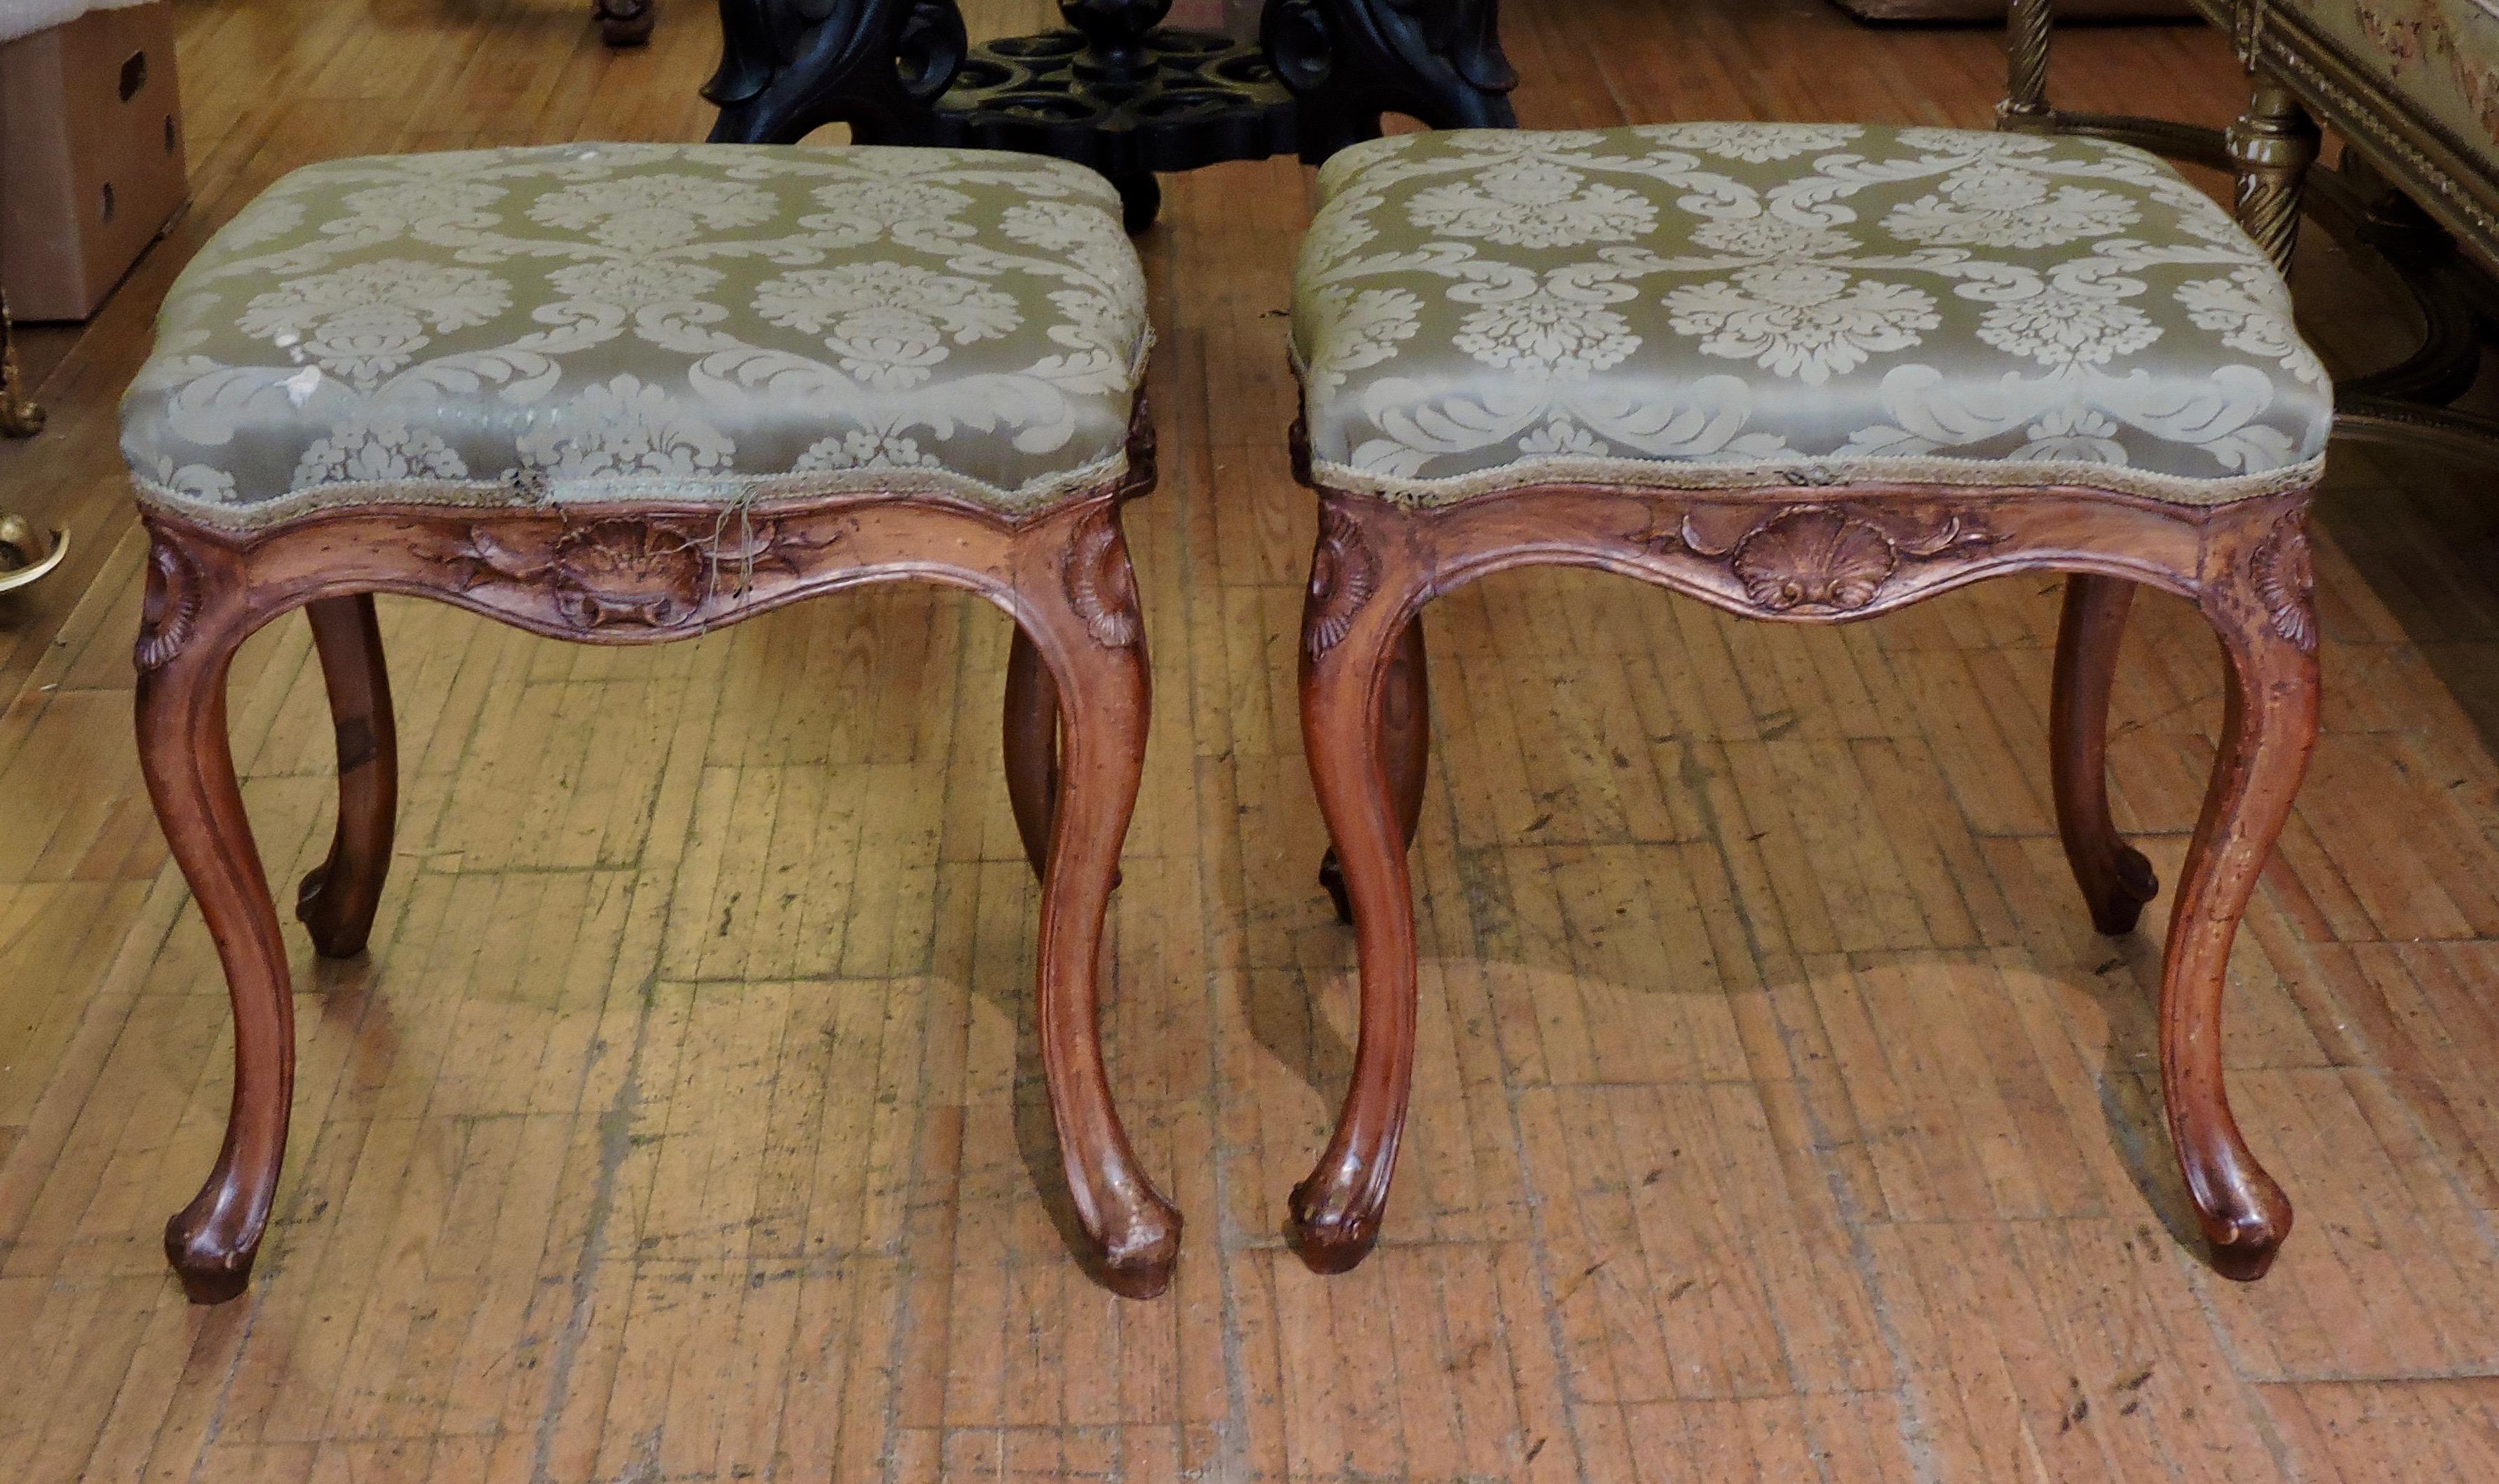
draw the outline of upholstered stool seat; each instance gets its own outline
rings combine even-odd
[[[2183,503],[2212,504],[2313,484],[2333,413],[2324,371],[2294,331],[2283,283],[2223,210],[2154,155],[2096,140],[1858,125],[1679,123],[1581,133],[1458,131],[1399,136],[1342,150],[1320,172],[1324,203],[1305,242],[1297,280],[1292,343],[1306,381],[1312,468],[1327,485],[1429,505],[1521,482],[1669,483],[1682,487],[1892,480],[1984,486],[2080,484]]]
[[[153,354],[124,402],[123,439],[153,545],[137,660],[140,752],[160,822],[218,946],[238,1020],[236,1091],[225,1149],[201,1195],[168,1225],[168,1252],[195,1299],[230,1298],[243,1284],[269,1216],[285,1142],[293,1056],[286,951],[237,790],[222,710],[227,665],[243,637],[298,605],[308,609],[337,726],[341,803],[330,858],[302,882],[296,910],[325,955],[363,951],[391,858],[397,755],[374,592],[431,596],[551,636],[604,644],[669,640],[861,582],[911,577],[968,588],[1017,623],[1005,679],[1008,793],[1042,888],[1040,1038],[1071,1196],[1107,1282],[1129,1294],[1156,1291],[1171,1274],[1180,1221],[1136,1167],[1103,1081],[1094,997],[1103,915],[1139,781],[1149,706],[1144,635],[1118,510],[1152,483],[1143,277],[1109,181],[1051,158],[930,149],[587,145],[335,161],[290,174],[211,239],[171,289]]]
[[[1421,607],[1480,575],[1532,564],[1572,564],[1639,577],[1739,615],[1797,623],[1863,618],[1996,573],[2068,573],[2051,709],[2055,795],[2063,845],[2097,927],[2126,933],[2158,887],[2148,860],[2116,834],[2105,787],[2105,718],[2126,608],[2138,583],[2190,598],[2219,632],[2226,658],[2225,719],[2208,801],[2183,868],[2162,968],[2162,1101],[2216,1266],[2238,1278],[2262,1274],[2290,1225],[2290,1206],[2244,1145],[2222,1091],[2219,1012],[2230,941],[2297,787],[2316,731],[2318,634],[2305,519],[2334,413],[2326,373],[2296,333],[2280,273],[2223,210],[2153,155],[2097,141],[1920,128],[1691,123],[1563,134],[1453,131],[1377,140],[1334,156],[1296,278],[1291,344],[1305,391],[1297,457],[1321,504],[1303,633],[1304,749],[1335,846],[1321,876],[1358,934],[1364,1008],[1355,1069],[1334,1137],[1291,1205],[1298,1246],[1326,1271],[1356,1263],[1378,1238],[1412,1078],[1416,945],[1405,850],[1419,819],[1430,737]]]
[[[309,511],[392,499],[499,506],[646,500],[729,503],[845,491],[923,491],[1022,513],[1120,475],[1148,337],[1142,276],[1102,177],[1051,158],[956,150],[633,145],[583,145],[339,160],[295,171],[223,229],[178,278],[160,317],[157,347],[124,403],[124,445],[144,498],[224,529],[252,529]]]

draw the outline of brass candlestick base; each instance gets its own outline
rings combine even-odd
[[[56,568],[66,557],[71,543],[66,530],[45,535],[22,517],[12,513],[0,515],[0,594],[31,585]]]
[[[16,358],[12,324],[4,297],[0,297],[0,435],[16,437],[31,436],[42,430],[45,420],[43,410],[24,398],[21,377]]]

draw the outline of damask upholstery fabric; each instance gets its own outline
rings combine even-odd
[[[1942,129],[1686,122],[1578,133],[1452,131],[1383,138],[1338,153],[1319,175],[1324,201],[1300,254],[1292,329],[1314,475],[1322,484],[1427,505],[1523,484],[1566,481],[1706,487],[1895,480],[1998,486],[2074,484],[2205,505],[2305,486],[2319,476],[2333,411],[2327,374],[2293,327],[2287,286],[2223,210],[2152,154],[2104,142]]]
[[[287,175],[215,236],[175,282],[159,319],[156,348],[123,403],[123,444],[144,499],[226,528],[251,528],[323,507],[388,500],[485,504],[668,499],[725,502],[848,490],[938,492],[1015,513],[1118,479],[1149,339],[1141,267],[1121,229],[1116,190],[1095,173],[1044,157],[968,150],[604,144],[348,159]]]

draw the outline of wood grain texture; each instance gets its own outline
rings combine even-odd
[[[2114,942],[2092,930],[2063,853],[2047,766],[2061,583],[2015,575],[1846,627],[1758,623],[1582,569],[1501,573],[1432,606],[1432,764],[1410,863],[1419,906],[1413,1103],[1381,1243],[1352,1274],[1317,1278],[1284,1245],[1285,1195],[1321,1145],[1351,1070],[1354,942],[1310,876],[1326,843],[1293,704],[1314,511],[1276,436],[1293,410],[1281,321],[1308,177],[1277,161],[1178,177],[1147,237],[1164,483],[1126,510],[1157,713],[1102,954],[1106,1070],[1140,1162],[1192,1223],[1168,1298],[1129,1304],[1077,1271],[1040,1062],[1034,881],[998,760],[1012,626],[982,599],[912,582],[855,589],[682,643],[622,649],[539,639],[430,601],[378,597],[400,741],[399,832],[365,955],[330,961],[279,913],[297,1014],[293,1139],[249,1292],[196,1310],[166,1271],[160,1232],[223,1141],[234,1049],[217,954],[155,829],[131,737],[131,649],[144,585],[113,415],[172,269],[276,172],[321,154],[606,137],[698,139],[710,121],[692,94],[717,58],[704,7],[665,4],[649,48],[608,53],[573,0],[471,8],[177,0],[198,204],[92,327],[22,337],[52,429],[0,449],[0,503],[78,532],[62,597],[14,597],[0,669],[0,1314],[29,1378],[0,1410],[0,1475],[40,1481],[1222,1480],[2322,1481],[2488,1477],[2499,1364],[2499,611],[2480,468],[2340,447],[2311,532],[2325,691],[2310,775],[2232,948],[2223,1060],[2244,1139],[2301,1210],[2265,1282],[2219,1280],[2166,1144],[2156,1002],[2166,912]],[[1820,0],[1509,0],[1502,15],[1525,120],[1546,126],[1737,116],[1988,124],[2004,77],[1997,31],[1865,29]],[[2226,678],[2208,621],[2179,597],[2139,594],[2121,648],[2106,736],[2110,819],[2175,891],[2218,745]],[[241,789],[274,885],[324,862],[336,835],[336,732],[309,627],[279,621],[236,651],[227,711]],[[2247,96],[2223,37],[2168,26],[2060,32],[2055,100],[2225,124]],[[2308,232],[2298,276],[2338,370],[2408,349],[2405,309]],[[967,4],[976,35],[1034,31],[1055,7]]]

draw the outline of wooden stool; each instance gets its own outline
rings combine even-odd
[[[2126,933],[2158,887],[2147,861],[2114,833],[2104,788],[2105,719],[2122,626],[2135,583],[2191,598],[2220,634],[2231,677],[2222,748],[2176,903],[2162,972],[2161,1062],[2169,1128],[2219,1270],[2258,1277],[2289,1229],[2290,1206],[2246,1147],[2224,1100],[2219,1017],[2231,939],[2302,776],[2317,726],[2318,642],[2305,518],[2332,417],[2327,376],[2293,329],[2286,286],[2225,214],[2153,155],[2098,142],[1930,129],[1699,123],[1568,134],[1435,133],[1357,145],[1330,161],[1298,274],[1292,333],[1306,398],[1297,459],[1321,506],[1304,627],[1302,698],[1306,754],[1342,866],[1342,901],[1357,930],[1363,1002],[1355,1071],[1333,1140],[1291,1202],[1299,1248],[1322,1272],[1356,1264],[1377,1239],[1408,1099],[1414,1029],[1415,939],[1407,861],[1428,750],[1421,606],[1482,574],[1556,563],[1633,575],[1740,615],[1812,624],[1861,619],[1993,575],[2048,568],[2068,576],[2053,702],[2055,797],[2065,849],[2097,927]]]
[[[136,664],[139,751],[158,819],[219,949],[237,1018],[236,1077],[227,1142],[205,1189],[167,1227],[167,1251],[193,1299],[212,1303],[242,1290],[269,1216],[286,1137],[294,1049],[286,952],[238,789],[225,726],[226,673],[241,641],[280,613],[308,608],[336,724],[341,807],[330,858],[304,881],[297,911],[325,955],[362,951],[389,863],[397,778],[391,703],[372,593],[426,595],[550,637],[612,645],[686,638],[809,597],[877,580],[918,578],[972,590],[1015,619],[1004,728],[1011,796],[1042,890],[1039,1034],[1068,1184],[1108,1283],[1142,1296],[1168,1281],[1181,1223],[1136,1165],[1109,1095],[1096,1037],[1095,977],[1107,900],[1139,783],[1149,710],[1147,653],[1118,507],[1152,484],[1152,432],[1140,389],[1148,341],[1142,274],[1106,180],[1052,159],[968,151],[583,145],[338,161],[287,176],[215,237],[171,290],[155,350],[124,404],[124,441],[153,543]]]

